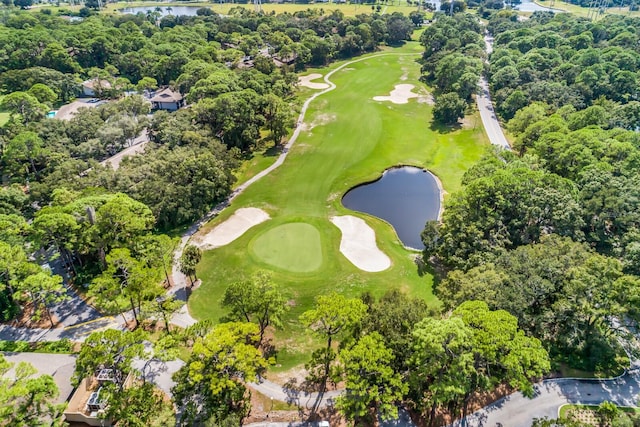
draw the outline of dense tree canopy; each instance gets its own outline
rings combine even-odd
[[[16,366],[8,362],[0,353],[0,426],[24,427],[59,426],[64,422],[62,412],[65,405],[56,404],[52,402],[57,398],[59,391],[51,375],[34,376],[37,372],[34,367],[26,362],[22,362]],[[7,375],[12,368],[16,369],[13,374]]]
[[[513,138],[514,152],[492,150],[463,176],[463,188],[448,199],[441,222],[428,222],[422,234],[425,258],[443,267],[443,280],[436,289],[446,308],[452,309],[468,300],[483,300],[492,309],[504,309],[516,317],[521,328],[541,340],[557,362],[592,371],[614,372],[626,359],[618,345],[616,322],[632,321],[637,317],[638,285],[638,232],[640,228],[637,183],[639,174],[638,99],[640,93],[637,19],[611,15],[595,23],[566,14],[534,13],[530,19],[521,22],[511,10],[492,13],[487,29],[496,37],[488,71],[495,107]],[[425,31],[427,76],[437,83],[437,70],[455,59],[455,50],[462,42],[447,48],[448,39],[437,35],[454,25],[442,26]],[[453,52],[439,59],[439,52]]]

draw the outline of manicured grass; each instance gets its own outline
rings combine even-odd
[[[558,9],[581,16],[586,18],[589,12],[589,8],[583,7],[559,0],[552,3],[552,2],[545,0],[533,0],[538,4],[542,6],[548,7],[552,7]],[[610,7],[606,9],[605,14],[613,14],[635,16],[640,16],[640,11],[635,11],[629,12],[629,7],[618,8],[620,7]]]
[[[306,223],[298,222],[284,224],[271,228],[259,235],[249,244],[250,253],[255,256],[257,262],[263,262],[273,267],[296,273],[307,273],[317,270],[322,264],[323,258],[320,234],[314,226]]]
[[[243,160],[241,166],[234,171],[234,174],[237,179],[237,184],[240,184],[248,180],[275,162],[281,151],[281,146],[275,147],[270,141],[268,148],[261,148],[256,150],[249,156]]]
[[[302,362],[315,342],[297,321],[299,315],[311,307],[315,296],[332,291],[355,297],[366,291],[378,296],[391,289],[399,289],[412,296],[422,298],[431,304],[439,304],[432,293],[433,277],[429,274],[420,275],[414,260],[416,253],[405,249],[399,241],[392,227],[382,220],[347,210],[340,204],[341,196],[352,186],[379,176],[387,167],[402,164],[428,168],[440,178],[446,191],[451,192],[459,188],[462,174],[481,157],[487,143],[479,118],[471,116],[464,122],[468,124],[458,129],[443,129],[432,125],[432,106],[412,100],[406,105],[372,101],[375,95],[388,95],[397,83],[410,83],[417,87],[413,90],[427,91],[419,79],[418,54],[422,49],[415,41],[400,48],[388,49],[386,56],[370,55],[364,60],[349,65],[331,76],[338,88],[318,98],[311,105],[305,118],[307,130],[301,134],[283,165],[251,186],[234,200],[231,206],[204,228],[203,233],[228,218],[237,208],[251,206],[266,210],[272,219],[254,227],[231,244],[204,253],[197,275],[204,280],[202,286],[195,290],[189,302],[190,311],[196,318],[218,320],[224,313],[219,302],[228,284],[251,276],[260,270],[270,271],[274,280],[288,297],[290,309],[285,320],[283,330],[277,332],[273,343],[282,350],[276,362],[283,368]],[[323,264],[315,271],[299,273],[271,267],[254,256],[255,246],[261,235],[275,228],[297,222],[308,224],[319,230]],[[336,214],[361,215],[376,232],[378,246],[392,259],[392,267],[379,273],[367,273],[356,268],[339,251],[340,231],[328,220]],[[324,74],[341,64],[335,64],[329,68],[309,71]]]

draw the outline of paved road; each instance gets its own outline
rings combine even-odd
[[[68,104],[63,105],[56,113],[55,118],[61,120],[71,120],[79,108],[94,108],[105,103],[106,101],[97,100],[94,98],[80,98]]]
[[[477,107],[480,113],[482,122],[491,144],[507,149],[511,148],[503,132],[493,106],[490,95],[488,82],[484,76],[482,76],[479,82],[480,92],[476,97]],[[489,55],[492,51],[493,38],[486,34],[485,39],[486,48]]]
[[[302,422],[260,422],[245,424],[244,427],[321,427],[319,422]],[[398,419],[390,421],[379,420],[378,427],[416,427],[406,410],[400,408]]]
[[[61,328],[49,329],[27,328],[19,328],[4,324],[0,326],[0,340],[36,342],[43,341],[58,341],[62,339],[68,339],[72,341],[83,342],[87,336],[94,332],[109,329],[122,329],[122,322],[118,321],[118,318],[110,317],[102,317],[95,320],[72,326]]]
[[[53,306],[51,311],[65,327],[73,326],[78,324],[96,320],[104,316],[95,308],[87,303],[68,285],[69,277],[63,266],[61,258],[59,255],[54,259],[54,255],[57,255],[56,251],[50,248],[43,254],[48,261],[47,263],[53,274],[60,275],[64,280],[67,298],[69,299]]]
[[[153,358],[146,358],[153,356],[153,344],[148,341],[144,341],[145,350],[147,355],[144,359],[134,359],[131,366],[142,374],[141,375],[145,380],[155,384],[159,388],[165,392],[168,396],[172,396],[171,389],[175,384],[172,378],[173,374],[179,370],[186,363],[179,359],[167,361],[163,361]]]
[[[467,417],[466,420],[460,420],[453,423],[451,427],[460,427],[465,425],[471,427],[496,427],[500,426],[519,427],[530,427],[534,418],[540,418],[544,417],[557,418],[559,407],[567,403],[582,404],[599,404],[606,400],[622,406],[636,406],[640,389],[640,373],[636,370],[614,380],[586,380],[566,379],[548,380],[535,385],[536,394],[534,398],[528,399],[518,392],[499,400]]]
[[[122,160],[126,157],[132,156],[143,152],[146,145],[149,141],[148,133],[145,128],[140,135],[134,139],[129,147],[106,159],[99,163],[104,166],[110,164],[113,170],[117,170],[119,167]]]

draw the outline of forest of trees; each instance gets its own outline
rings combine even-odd
[[[451,17],[442,15],[431,25],[427,27],[421,35],[420,42],[425,48],[422,60],[422,79],[435,88],[435,105],[433,114],[436,121],[445,124],[453,124],[464,117],[467,106],[474,101],[472,97],[477,91],[478,82],[483,70],[483,60],[486,56],[481,24],[472,15],[458,13]]]
[[[535,13],[528,21],[520,22],[515,13],[505,11],[494,14],[487,25],[496,39],[488,73],[497,108],[514,140],[514,152],[491,151],[464,175],[463,188],[448,199],[441,223],[428,223],[423,234],[425,259],[440,265],[448,274],[435,290],[447,308],[473,298],[484,301],[493,309],[503,309],[517,317],[520,328],[541,340],[555,361],[588,371],[611,372],[626,363],[626,355],[618,345],[617,324],[639,319],[640,285],[638,262],[640,211],[638,188],[640,144],[636,111],[640,105],[640,59],[638,19],[610,16],[596,23],[564,14]]]

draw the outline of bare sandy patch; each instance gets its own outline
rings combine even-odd
[[[330,86],[326,83],[322,83],[314,82],[311,81],[323,77],[322,74],[314,73],[304,76],[300,76],[297,83],[301,86],[306,87],[313,89],[325,89]]]
[[[350,215],[331,217],[330,221],[341,230],[342,234],[340,249],[341,253],[352,263],[361,270],[369,272],[378,272],[386,270],[391,266],[391,259],[377,247],[374,230],[360,218]]]
[[[258,208],[248,207],[250,208],[241,208],[234,212],[232,216],[225,221],[214,228],[204,236],[200,237],[196,237],[192,243],[204,249],[211,249],[229,244],[244,234],[248,230],[254,226],[259,224],[271,218],[266,212]]]
[[[412,92],[415,86],[411,84],[397,84],[388,96],[374,96],[372,100],[379,101],[389,101],[395,104],[405,104],[409,102],[409,99],[416,98],[422,98],[425,96]]]
[[[424,103],[430,105],[435,105],[435,100],[432,94],[428,93],[427,93],[419,96],[417,100],[418,103]]]
[[[302,130],[306,131],[310,131],[316,127],[319,126],[325,125],[336,120],[338,116],[334,113],[323,113],[316,115],[311,123],[302,123]]]

